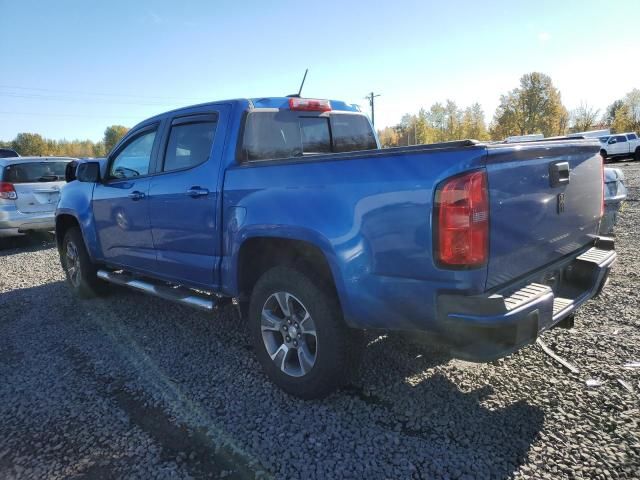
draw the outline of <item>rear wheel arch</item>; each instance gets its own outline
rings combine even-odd
[[[335,279],[327,257],[320,247],[308,241],[276,237],[253,237],[244,241],[240,247],[236,264],[237,270],[237,287],[238,295],[241,301],[249,298],[254,287],[259,278],[270,269],[276,266],[290,266],[306,274],[309,278],[328,292],[338,297]]]

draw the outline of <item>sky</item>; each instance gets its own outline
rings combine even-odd
[[[129,127],[148,117],[173,108],[208,101],[242,97],[280,96],[296,92],[306,67],[310,69],[302,96],[338,99],[360,104],[368,114],[367,92],[377,93],[375,121],[378,128],[397,124],[402,115],[450,98],[463,108],[477,101],[482,105],[487,120],[491,119],[501,95],[516,87],[522,74],[536,70],[550,75],[569,111],[585,103],[603,112],[607,105],[640,85],[640,41],[638,37],[639,0],[579,1],[366,1],[324,0],[320,2],[243,0],[119,1],[99,2],[63,0],[52,2],[24,0],[0,0],[0,140],[11,140],[18,132],[34,132],[53,139],[101,139],[107,125],[122,124]]]

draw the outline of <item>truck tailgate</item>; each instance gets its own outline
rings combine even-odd
[[[602,206],[602,161],[597,143],[583,140],[521,144],[516,146],[496,145],[488,147],[487,167],[490,201],[490,249],[486,288],[490,289],[540,268],[578,250],[592,242],[597,232]]]

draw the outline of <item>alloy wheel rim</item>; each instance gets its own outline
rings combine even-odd
[[[66,250],[66,261],[67,273],[71,282],[75,287],[79,286],[80,280],[80,261],[77,248],[73,242],[68,242]]]
[[[301,377],[309,373],[315,364],[318,350],[318,343],[315,323],[304,304],[296,297],[288,292],[280,291],[269,296],[262,309],[261,316],[261,330],[263,342],[267,352],[271,359],[280,370],[287,375],[294,377]]]

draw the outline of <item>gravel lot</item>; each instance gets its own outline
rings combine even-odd
[[[120,291],[104,299],[83,302],[72,297],[65,285],[55,249],[50,239],[4,241],[0,249],[0,478],[302,478],[638,478],[640,474],[640,369],[623,368],[625,362],[640,361],[640,258],[637,253],[640,219],[640,163],[623,163],[630,197],[617,228],[617,248],[620,256],[609,285],[601,297],[578,311],[575,329],[549,331],[542,338],[555,351],[579,367],[580,373],[571,373],[533,345],[501,361],[479,365],[457,361],[401,336],[371,337],[358,383],[322,401],[306,402],[286,396],[263,377],[248,345],[248,332],[229,310],[212,316],[132,292]],[[586,379],[603,380],[603,386],[587,388]],[[617,380],[626,381],[634,391],[628,392]]]

